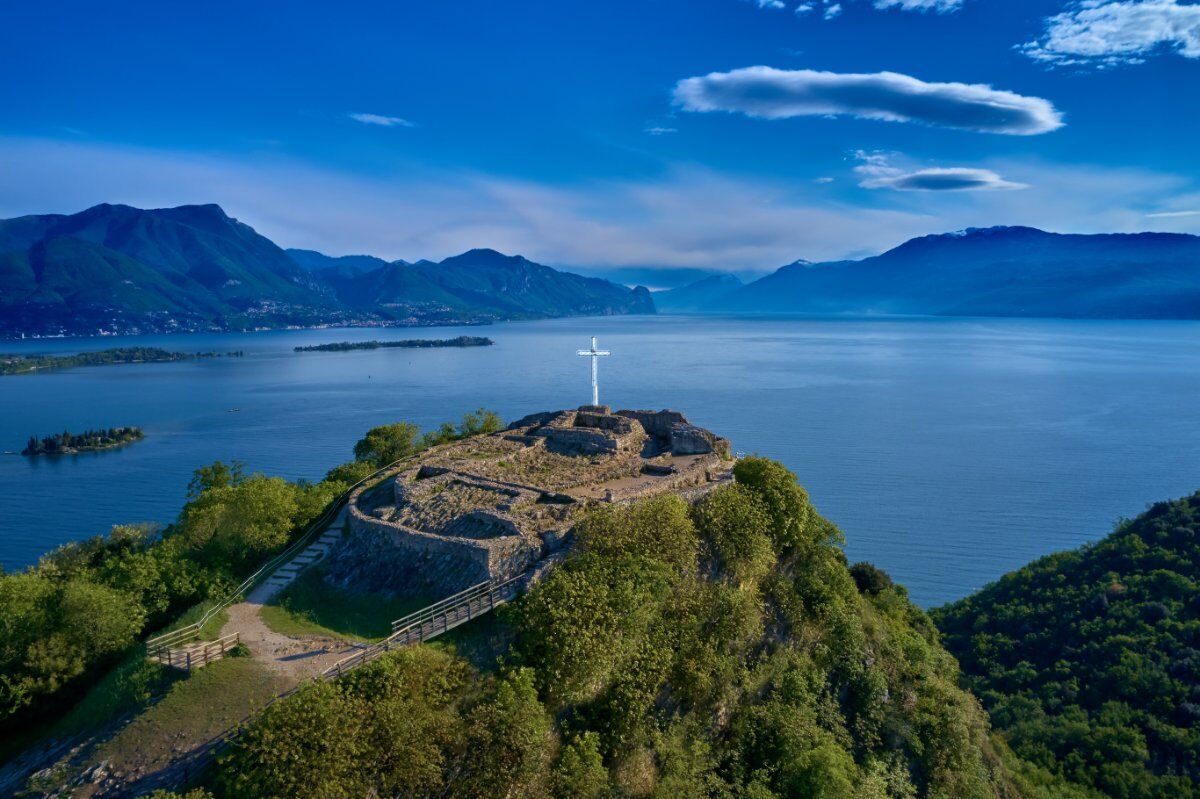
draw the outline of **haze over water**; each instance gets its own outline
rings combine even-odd
[[[327,330],[3,343],[0,352],[40,352],[148,345],[186,352],[244,350],[245,358],[92,368],[0,378],[0,450],[21,450],[28,435],[95,426],[142,425],[148,438],[122,450],[59,459],[0,456],[0,562],[8,569],[24,566],[60,542],[105,532],[113,523],[174,519],[193,469],[216,459],[244,461],[251,470],[314,480],[350,457],[352,444],[372,425],[409,419],[427,428],[483,405],[510,419],[538,411],[589,402],[588,361],[575,355],[594,334],[613,355],[601,362],[601,401],[614,407],[671,408],[733,440],[735,450],[778,458],[795,471],[820,510],[843,528],[850,560],[869,559],[889,571],[923,607],[958,598],[1038,556],[1098,538],[1121,516],[1134,516],[1148,504],[1200,488],[1200,351],[1200,323],[976,319],[832,320],[660,316],[569,319],[468,328]],[[449,337],[465,333],[489,335],[497,344],[490,348],[294,353],[296,345],[348,340]]]

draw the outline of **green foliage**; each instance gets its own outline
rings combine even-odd
[[[28,355],[0,355],[0,375],[16,374],[72,367],[117,364],[162,362],[172,362],[197,358],[216,357],[216,353],[200,353],[194,354],[173,352],[151,347],[127,347],[62,355],[38,354]],[[242,353],[228,353],[232,356]]]
[[[81,433],[72,433],[68,431],[40,438],[31,436],[22,454],[30,456],[41,455],[50,455],[112,448],[144,438],[144,432],[138,427],[120,427],[106,429],[86,430]]]
[[[297,485],[259,475],[245,475],[240,464],[217,463],[198,469],[189,487],[189,500],[176,524],[164,531],[149,525],[116,526],[109,535],[67,545],[45,556],[37,566],[20,573],[0,575],[0,719],[22,711],[34,716],[36,706],[65,691],[117,661],[148,630],[161,625],[180,611],[236,584],[262,557],[286,545],[293,533],[311,521],[346,487],[340,483]]]
[[[480,407],[477,411],[465,414],[458,426],[446,421],[435,430],[427,433],[421,439],[422,447],[429,447],[451,442],[475,435],[495,433],[504,428],[503,420],[495,413]]]
[[[696,505],[694,516],[697,527],[703,531],[710,542],[723,573],[736,584],[744,586],[755,586],[775,567],[776,557],[772,542],[772,521],[766,505],[759,495],[740,484],[729,489],[713,493]]]
[[[329,343],[294,347],[294,352],[339,352],[361,350],[371,350],[383,348],[431,348],[489,346],[495,343],[487,337],[459,336],[451,339],[415,339],[382,341],[376,340],[366,341]]]
[[[893,586],[893,582],[887,573],[870,563],[866,562],[859,562],[850,567],[850,574],[860,592],[868,594],[878,594]]]
[[[399,422],[372,428],[354,447],[354,455],[357,460],[369,462],[379,468],[401,459],[409,457],[419,451],[418,437],[420,432],[416,425],[408,422]]]
[[[425,646],[396,652],[365,666],[340,683],[312,683],[287,700],[274,704],[254,720],[220,762],[215,782],[219,794],[230,797],[281,797],[414,796],[438,795],[444,788],[448,757],[459,749],[466,730],[457,700],[467,675],[465,664],[447,654]],[[494,734],[502,737],[513,726],[508,719]],[[504,705],[502,711],[519,713],[520,708]]]
[[[585,732],[568,743],[562,748],[554,774],[554,796],[560,799],[605,799],[611,795],[608,772],[603,763],[598,735],[593,732]]]
[[[243,462],[235,460],[228,464],[218,460],[211,465],[198,468],[194,473],[188,487],[188,499],[197,499],[205,490],[223,488],[239,484],[245,478]]]
[[[1054,775],[1032,768],[992,739],[986,716],[973,698],[958,687],[957,663],[938,645],[936,629],[900,588],[880,581],[861,594],[836,542],[837,530],[814,512],[782,466],[751,461],[734,486],[717,489],[694,509],[673,496],[622,507],[602,506],[577,523],[578,546],[510,609],[514,640],[496,676],[481,674],[444,649],[421,645],[389,654],[338,682],[307,687],[255,720],[221,765],[217,786],[226,797],[334,796],[568,797],[914,799],[1015,799],[1020,796],[1076,799]]]
[[[1200,535],[1200,493],[1176,501],[1157,504],[1098,543],[1040,559],[971,596],[933,613],[948,649],[959,658],[971,688],[982,699],[1017,754],[1044,771],[1118,799],[1200,797]]]
[[[190,548],[201,552],[209,562],[234,564],[240,568],[285,544],[297,520],[301,489],[280,478],[256,474],[227,485],[218,485],[204,490],[184,508],[179,525],[179,532]]]
[[[356,460],[335,467],[326,474],[325,481],[330,482],[338,482],[349,486],[355,484],[371,475],[377,469],[372,461]]]
[[[470,753],[465,774],[454,782],[453,795],[467,799],[499,799],[536,795],[544,780],[551,753],[551,721],[539,700],[533,673],[527,669],[518,669],[508,674],[496,687],[494,694],[478,705],[469,715],[466,734],[466,748]]]
[[[317,681],[306,686],[286,701],[273,704],[240,736],[234,748],[222,758],[217,784],[220,792],[228,796],[289,797],[341,797],[364,794],[366,786],[361,759],[364,754],[362,726],[366,708],[355,696],[346,694],[338,684]]]
[[[758,457],[748,457],[738,460],[733,469],[737,483],[752,491],[765,503],[772,521],[772,534],[776,547],[782,552],[791,552],[802,556],[819,545],[841,543],[840,533],[816,514],[811,505],[806,491],[796,483],[796,476],[778,462]]]

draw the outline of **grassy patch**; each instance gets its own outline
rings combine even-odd
[[[274,631],[290,636],[325,635],[367,641],[379,640],[390,635],[392,621],[437,601],[436,597],[396,597],[380,594],[344,592],[329,585],[324,579],[325,571],[318,566],[304,572],[259,612],[263,622]]]
[[[251,658],[227,658],[195,671],[175,683],[163,698],[98,747],[91,759],[95,762],[108,761],[114,771],[129,774],[134,772],[151,773],[165,766],[176,756],[217,736],[260,708],[275,695],[288,687],[287,682]]]

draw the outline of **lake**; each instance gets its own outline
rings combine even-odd
[[[1040,555],[1099,538],[1122,516],[1135,516],[1150,502],[1192,492],[1200,486],[1200,323],[974,319],[835,320],[664,316],[587,318],[500,324],[485,328],[345,329],[2,342],[0,352],[46,352],[142,345],[192,352],[244,350],[245,358],[82,368],[35,375],[0,377],[0,450],[20,451],[29,435],[89,427],[139,425],[147,439],[116,451],[53,458],[0,457],[0,563],[11,570],[66,541],[105,532],[112,523],[173,520],[193,469],[217,459],[242,459],[248,468],[291,478],[318,479],[333,465],[350,459],[353,443],[372,425],[406,419],[428,428],[483,405],[511,420],[532,411],[575,406],[590,401],[588,360],[575,355],[594,334],[613,355],[600,364],[601,401],[616,407],[680,409],[693,421],[732,439],[735,450],[778,458],[795,471],[820,510],[844,529],[850,559],[870,559],[908,587],[914,600],[927,607],[958,598]],[[293,346],[335,341],[457,336],[490,335],[496,347],[295,354]]]

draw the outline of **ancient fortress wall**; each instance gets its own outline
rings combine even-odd
[[[377,591],[447,595],[482,582],[516,576],[562,558],[564,545],[569,545],[577,513],[595,503],[628,504],[649,496],[674,493],[691,502],[730,480],[727,441],[691,424],[675,411],[621,411],[613,415],[607,408],[587,406],[578,410],[537,414],[518,421],[503,433],[462,442],[454,459],[441,447],[435,462],[400,470],[389,478],[395,505],[390,505],[378,487],[353,492],[348,506],[349,532],[328,560],[332,582]],[[590,475],[598,462],[615,466],[600,477],[562,488],[562,469],[579,468],[579,475]],[[545,488],[530,484],[539,472],[522,471],[527,455],[545,459],[553,473]],[[510,475],[521,477],[520,481],[502,479]]]

